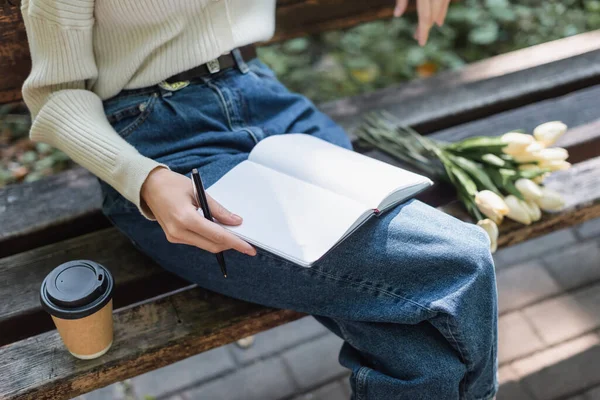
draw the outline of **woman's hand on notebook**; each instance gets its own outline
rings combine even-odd
[[[174,243],[192,245],[213,253],[217,253],[225,250],[232,249],[251,256],[256,255],[256,251],[251,245],[229,232],[219,225],[204,218],[197,210],[189,178],[164,168],[157,168],[150,173],[142,187],[141,193],[142,199],[154,215],[164,231],[168,241]],[[210,209],[214,218],[224,225],[238,225],[242,224],[242,218],[229,211],[207,195]]]

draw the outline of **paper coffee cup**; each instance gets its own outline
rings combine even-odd
[[[112,344],[113,338],[112,297],[114,286],[114,279],[108,270],[99,264],[85,260],[78,260],[62,264],[56,268],[44,279],[40,292],[40,298],[42,306],[50,314],[65,345],[72,355],[81,359],[91,359],[99,357],[107,352]]]

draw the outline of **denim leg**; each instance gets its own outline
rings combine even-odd
[[[105,203],[105,212],[122,232],[132,239],[138,248],[168,270],[207,289],[240,299],[273,307],[291,309],[311,314],[346,341],[340,354],[340,362],[352,371],[351,382],[355,399],[367,400],[398,399],[488,399],[495,393],[496,354],[496,294],[494,272],[485,233],[417,201],[408,202],[367,223],[312,268],[303,268],[261,250],[255,258],[232,251],[226,252],[229,274],[225,281],[220,274],[214,255],[193,247],[168,243],[159,225],[142,217],[134,210],[124,210],[118,200]]]

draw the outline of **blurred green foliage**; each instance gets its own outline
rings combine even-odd
[[[414,13],[397,19],[367,23],[345,31],[333,31],[314,36],[296,39],[259,49],[259,57],[276,72],[280,80],[292,90],[304,94],[316,103],[362,93],[419,77],[427,77],[441,70],[460,68],[465,64],[518,49],[600,28],[600,0],[464,0],[451,4],[445,25],[440,28],[434,26],[427,46],[420,48],[412,37],[418,19]],[[63,153],[44,144],[33,144],[26,138],[30,122],[22,105],[0,106],[0,187],[10,183],[36,180],[73,165]]]
[[[416,27],[416,14],[397,19],[367,23],[346,31],[333,31],[310,37],[296,39],[259,49],[259,57],[276,72],[281,81],[292,90],[302,93],[317,102],[325,101],[365,92],[417,77],[425,77],[441,70],[459,68],[465,64],[514,50],[600,28],[600,0],[463,0],[450,6],[445,25],[440,28],[434,27],[427,45],[421,49],[412,37]]]

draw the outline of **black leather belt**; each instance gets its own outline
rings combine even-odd
[[[229,53],[221,56],[204,64],[199,66],[172,76],[165,81],[170,84],[176,82],[189,81],[203,76],[207,76],[228,68],[234,67],[238,64],[236,60],[235,53],[245,61],[249,61],[257,56],[256,50],[254,45],[249,45],[233,50]]]

